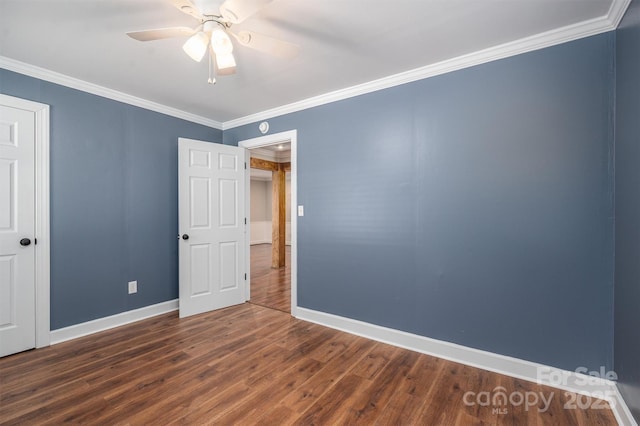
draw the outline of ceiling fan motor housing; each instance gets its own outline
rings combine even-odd
[[[195,7],[202,15],[207,16],[218,16],[220,8],[222,2],[218,1],[206,0],[192,0],[192,2]]]

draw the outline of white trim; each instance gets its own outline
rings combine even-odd
[[[610,403],[612,407],[613,412],[619,425],[630,426],[638,426],[638,424],[635,420],[631,412],[621,394],[617,386],[616,385],[612,400]]]
[[[614,381],[599,379],[581,374],[520,359],[430,338],[402,331],[301,307],[298,307],[296,318],[343,331],[352,334],[459,363],[528,381],[572,392],[598,397],[605,396],[609,403],[620,425],[633,425],[629,418],[633,419],[625,405]],[[545,374],[539,375],[540,370]],[[557,378],[564,378],[556,381]]]
[[[250,262],[251,254],[251,214],[251,172],[250,163],[251,155],[247,149],[244,150],[245,158],[245,198],[244,202],[245,214],[245,255],[244,259],[245,263],[245,280],[244,284],[245,294],[245,302],[249,301],[251,297],[251,260]]]
[[[225,130],[287,114],[369,93],[415,81],[505,58],[587,37],[614,30],[619,23],[631,0],[613,0],[607,15],[524,38],[443,61],[354,86],[338,90],[232,120],[222,123],[222,129]]]
[[[40,109],[35,112],[36,126],[36,154],[35,165],[36,220],[35,237],[38,241],[35,246],[36,262],[36,348],[49,346],[50,342],[50,219],[49,147],[50,143],[50,109],[48,105],[42,105]]]
[[[250,241],[250,245],[251,245],[272,244],[272,240],[268,240],[264,239],[265,240],[256,240]],[[286,241],[285,244],[287,246],[292,246],[291,241]]]
[[[624,16],[625,13],[631,2],[631,0],[614,0],[611,5],[607,15],[607,18],[613,28],[611,29],[616,29],[619,25]]]
[[[81,337],[102,331],[139,321],[144,319],[178,310],[178,299],[172,300],[132,310],[86,322],[55,330],[51,331],[51,344],[55,344]]]
[[[79,79],[22,62],[6,57],[0,55],[0,67],[11,71],[57,84],[128,104],[174,117],[213,128],[222,130],[222,123],[214,120],[141,98]]]
[[[36,323],[35,336],[37,348],[49,346],[50,316],[50,250],[49,161],[49,147],[50,143],[49,116],[50,110],[48,105],[11,96],[0,94],[0,104],[33,112],[35,117],[35,232],[34,239],[38,240],[35,246],[35,302],[36,306],[35,319]]]
[[[291,315],[296,316],[297,308],[297,130],[292,130],[241,141],[238,144],[239,147],[249,149],[290,142],[291,164],[291,170],[290,174],[291,180],[291,267]],[[246,242],[247,258],[246,270],[250,272],[250,233],[247,232]],[[247,301],[250,297],[250,274],[247,272]],[[246,174],[246,188],[249,188],[250,180],[250,173]],[[246,204],[247,211],[250,211],[250,197]]]
[[[493,61],[595,35],[616,29],[632,0],[613,0],[607,15],[545,32],[429,65],[317,96],[224,122],[214,120],[134,96],[6,57],[0,55],[0,67],[12,71],[136,106],[221,130],[226,130],[259,121],[338,101],[415,81]]]

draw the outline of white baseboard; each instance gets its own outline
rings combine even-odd
[[[613,411],[617,421],[619,425],[630,426],[638,426],[638,424],[635,420],[631,412],[623,398],[619,390],[616,386],[612,399],[610,402]]]
[[[272,242],[272,240],[270,239],[268,240],[254,240],[250,242],[250,245],[267,244],[271,244]]]
[[[298,307],[296,313],[297,318],[381,342],[501,374],[536,383],[576,393],[607,399],[620,425],[636,425],[614,382],[585,375],[516,358],[485,351],[431,338],[335,315]]]
[[[272,244],[272,220],[265,221],[261,221],[253,220],[250,223],[250,245],[267,244]],[[291,246],[291,222],[287,222],[286,225],[285,236],[286,234],[286,245]]]
[[[617,387],[615,382],[596,378],[549,366],[435,339],[318,311],[297,307],[295,314],[297,318],[374,340],[459,363],[528,381],[577,393],[598,397],[603,394],[608,401],[619,425],[630,426],[638,426]],[[173,311],[178,310],[178,299],[173,300],[141,308],[51,331],[50,336],[52,345]]]
[[[66,341],[124,325],[155,316],[174,311],[178,309],[178,299],[168,301],[113,315],[55,330],[50,332],[50,340],[52,345]]]
[[[272,240],[255,240],[250,242],[250,245],[269,244],[272,244]],[[287,241],[286,240],[285,245],[290,246],[291,246],[291,241]]]

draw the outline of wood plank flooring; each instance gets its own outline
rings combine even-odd
[[[50,347],[30,351],[0,359],[0,425],[49,425],[65,423],[96,425],[155,425],[178,424],[201,425],[339,425],[344,424],[391,425],[612,425],[616,422],[606,403],[604,409],[570,410],[562,408],[571,396],[565,392],[402,349],[295,319],[285,313],[249,303],[181,320],[171,313]],[[542,402],[526,410],[525,405],[497,407],[506,410],[499,414],[490,406],[464,405],[465,392],[493,392],[499,385],[508,393],[541,392],[552,399],[549,410],[539,412]]]
[[[272,262],[271,255],[271,244],[259,244],[251,246],[251,302],[263,306],[289,313],[291,308],[291,271],[290,267],[291,259],[291,247],[286,245],[286,253],[285,266],[280,268],[275,269],[271,267]]]

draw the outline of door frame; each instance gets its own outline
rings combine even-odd
[[[50,106],[48,105],[11,96],[0,94],[0,104],[15,108],[33,112],[35,117],[35,233],[34,238],[37,242],[35,246],[35,291],[36,349],[50,345],[50,225],[50,194],[49,169],[50,159],[49,155],[50,137]]]
[[[291,183],[291,196],[290,205],[291,211],[290,215],[291,219],[291,315],[295,317],[297,313],[297,129],[273,134],[245,140],[239,141],[238,146],[246,149],[250,149],[285,143],[290,143],[291,149],[291,169],[290,173]],[[250,230],[248,226],[245,236],[246,262],[247,279],[245,293],[246,291],[246,300],[250,299],[251,278],[250,271]],[[250,224],[250,172],[245,175],[245,207],[247,214],[247,220]]]

